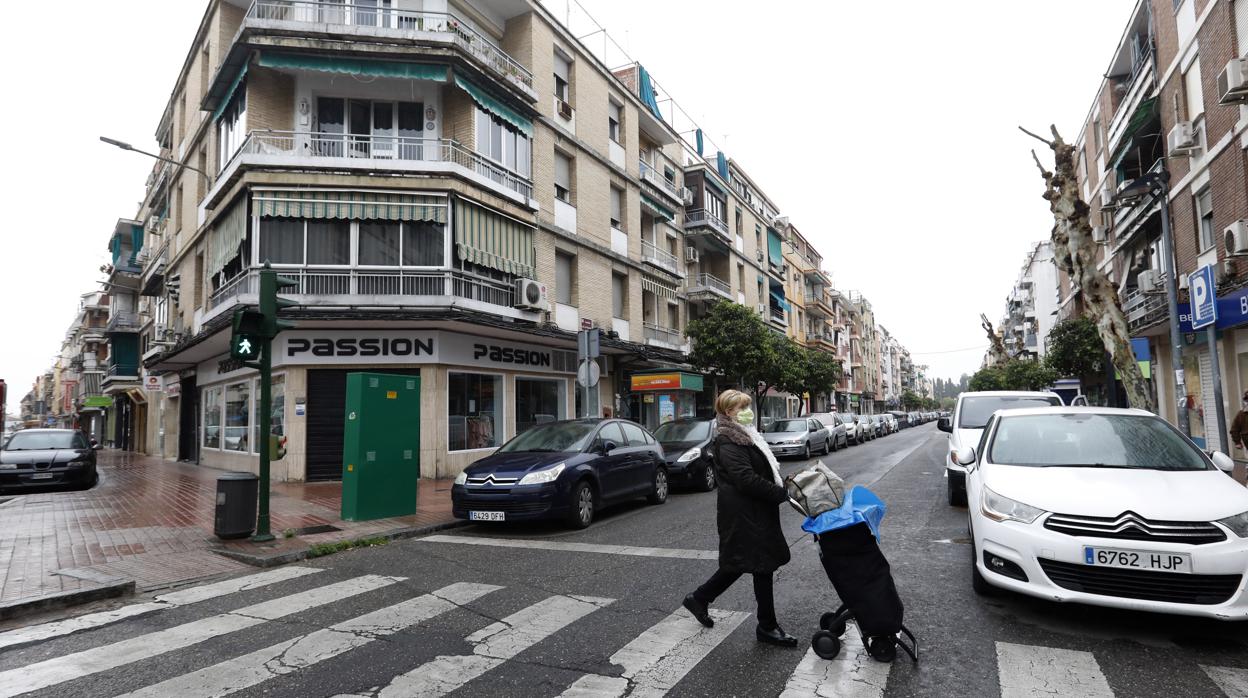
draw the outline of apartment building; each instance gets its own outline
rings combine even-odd
[[[1235,414],[1234,400],[1248,385],[1248,315],[1240,311],[1248,269],[1241,256],[1248,253],[1248,178],[1245,173],[1248,76],[1248,0],[1140,0],[1135,6],[1079,136],[1079,176],[1085,201],[1090,202],[1097,241],[1101,243],[1100,263],[1118,287],[1133,338],[1146,340],[1154,391],[1163,417],[1177,421],[1174,368],[1184,369],[1190,433],[1207,448],[1221,448],[1213,392],[1211,355],[1202,336],[1192,335],[1187,310],[1186,276],[1201,266],[1212,265],[1218,278],[1220,365],[1227,415]],[[1179,318],[1184,337],[1182,366],[1173,366],[1165,290],[1169,281],[1166,270],[1174,265],[1180,297]],[[1079,292],[1059,273],[1060,318],[1081,312]],[[1162,243],[1162,225],[1166,216],[1173,234],[1173,254]],[[1162,181],[1169,181],[1165,197],[1159,195]]]
[[[1000,328],[1007,351],[1014,357],[1038,359],[1045,357],[1049,334],[1056,323],[1058,308],[1058,279],[1051,241],[1036,242],[1029,251],[1015,283],[1007,297],[1005,312],[1000,323]]]

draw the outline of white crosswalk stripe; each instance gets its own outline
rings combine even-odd
[[[1201,665],[1201,668],[1206,674],[1222,691],[1229,698],[1248,698],[1248,669],[1229,667],[1205,665]]]
[[[1114,694],[1092,653],[1047,647],[997,642],[998,670],[1002,698],[1050,698],[1058,696],[1079,696],[1083,698],[1113,698]]]
[[[502,587],[480,584],[456,583],[435,591],[251,653],[126,694],[125,698],[157,698],[176,695],[182,698],[204,698],[227,695],[264,682],[281,675],[289,674],[363,646],[378,638],[393,634],[475,600]]]
[[[0,672],[0,695],[14,696],[73,680],[180,649],[217,637],[390,585],[406,578],[365,575],[228,612],[126,640],[47,660],[17,669]]]
[[[780,698],[808,698],[815,695],[821,698],[879,698],[884,695],[891,665],[877,662],[868,655],[857,629],[851,621],[841,640],[842,644],[840,653],[834,660],[823,660],[810,648],[790,677]]]
[[[185,589],[156,596],[152,602],[132,604],[115,609],[42,624],[34,625],[0,633],[0,649],[48,639],[103,626],[122,620],[136,617],[157,611],[191,604],[243,591],[251,590],[322,571],[317,568],[291,566]]]
[[[715,622],[714,628],[705,628],[682,608],[650,628],[612,656],[610,662],[623,668],[622,677],[607,677],[596,675],[583,676],[561,695],[565,697],[598,698],[632,696],[663,696],[738,627],[750,614],[744,612],[724,611],[713,609],[709,612]]]

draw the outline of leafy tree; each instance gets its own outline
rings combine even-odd
[[[994,365],[982,369],[969,378],[968,388],[971,391],[1006,390],[1003,373],[1000,367]]]
[[[841,376],[841,363],[832,355],[823,351],[802,348],[787,340],[782,340],[791,346],[780,352],[783,357],[788,350],[797,352],[790,359],[799,370],[788,371],[797,382],[792,384],[786,381],[776,384],[777,389],[797,395],[808,393],[813,396],[828,393],[834,390]]]
[[[735,385],[752,388],[767,367],[774,363],[776,350],[775,335],[754,311],[740,304],[724,302],[713,305],[705,316],[688,322],[686,334],[692,341],[693,349],[689,356],[690,363],[703,372],[722,376]]]
[[[759,403],[763,395],[771,388],[800,396],[807,384],[807,358],[803,348],[787,338],[769,331],[772,360],[759,369],[755,376],[755,404]]]
[[[982,369],[969,379],[969,389],[973,391],[998,390],[1042,390],[1051,386],[1058,377],[1057,372],[1044,362],[1029,360],[1013,359],[1003,363]]]
[[[921,407],[922,398],[912,391],[906,390],[901,397],[901,403],[904,409],[908,411],[918,410]]]
[[[1101,372],[1104,362],[1104,346],[1096,326],[1089,318],[1081,316],[1062,321],[1053,327],[1049,336],[1049,345],[1046,361],[1059,375],[1080,378],[1085,378]]]

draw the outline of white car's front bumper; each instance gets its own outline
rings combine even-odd
[[[976,545],[975,558],[980,574],[992,585],[1045,599],[1127,609],[1235,620],[1248,618],[1248,595],[1245,591],[1245,573],[1248,569],[1248,541],[1228,532],[1226,541],[1199,545],[1133,540],[1073,536],[1044,528],[1047,513],[1031,524],[1010,521],[997,522],[983,516],[973,502],[973,532]],[[1152,576],[1160,573],[1131,570],[1113,571],[1106,567],[1087,565],[1084,561],[1084,546],[1154,553],[1190,553],[1192,574],[1169,573],[1159,577]],[[1026,581],[1013,578],[985,563],[985,553],[1017,565],[1027,577]],[[1106,593],[1090,593],[1075,589],[1086,584]],[[1158,599],[1186,597],[1185,603]],[[1159,598],[1130,598],[1139,594]]]

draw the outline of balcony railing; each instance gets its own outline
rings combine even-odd
[[[687,231],[695,228],[710,227],[726,239],[729,239],[729,230],[726,222],[715,216],[704,209],[695,209],[686,211],[685,215],[684,226]]]
[[[340,133],[252,130],[230,164],[246,156],[304,158],[335,160],[332,164],[350,166],[352,160],[368,161],[362,167],[374,169],[393,163],[396,168],[433,171],[446,170],[449,164],[488,179],[528,199],[532,197],[532,185],[528,179],[472,151],[453,139],[433,139],[383,135],[361,135]]]
[[[1166,317],[1168,313],[1167,301],[1165,293],[1144,293],[1135,288],[1127,291],[1122,298],[1123,310],[1128,322],[1129,328],[1134,331],[1150,326]],[[1158,286],[1164,285],[1166,279],[1166,275],[1159,275]]]
[[[513,307],[515,299],[514,288],[510,285],[456,271],[440,270],[361,270],[353,269],[331,270],[281,269],[280,274],[297,282],[295,286],[283,293],[292,296],[374,296],[366,301],[361,299],[358,304],[371,305],[411,305],[411,297],[450,297],[478,301],[496,306]],[[259,282],[258,270],[253,270],[237,277],[212,294],[209,301],[209,310],[230,304],[240,296],[258,294]],[[391,301],[374,297],[392,297]]]
[[[706,292],[718,294],[724,298],[731,300],[732,298],[731,288],[728,282],[708,273],[702,273],[694,276],[687,287],[687,292],[692,295]]]
[[[108,367],[107,376],[106,380],[110,379],[127,378],[136,378],[139,374],[139,370],[137,365],[125,364],[116,364],[110,363]]]
[[[650,262],[662,268],[666,269],[675,273],[679,273],[678,261],[677,257],[657,247],[654,243],[642,239],[641,245],[643,261]]]
[[[455,45],[481,62],[496,75],[534,94],[532,73],[496,45],[488,38],[454,14],[417,11],[371,6],[348,6],[343,2],[319,2],[311,0],[255,0],[248,12],[248,20],[320,25],[372,37],[391,35],[411,39],[413,34],[430,34]]]
[[[646,340],[652,340],[661,342],[671,345],[680,346],[684,344],[684,336],[679,330],[670,328],[663,327],[651,322],[644,322],[644,336]]]
[[[111,315],[105,330],[107,333],[119,332],[123,333],[138,332],[140,328],[140,320],[138,314],[133,311],[118,311],[114,310]]]
[[[671,197],[675,201],[682,201],[681,188],[671,181],[661,172],[644,160],[639,160],[640,174],[643,181],[650,184]]]

